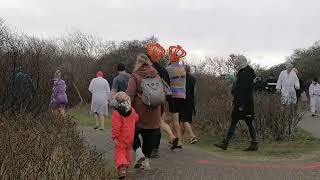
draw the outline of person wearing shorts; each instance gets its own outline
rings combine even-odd
[[[179,112],[179,118],[180,124],[182,128],[182,134],[183,136],[184,132],[187,132],[191,139],[190,138],[190,143],[193,144],[197,142],[198,141],[197,138],[194,133],[191,126],[192,120],[195,113],[195,92],[195,85],[196,81],[194,77],[190,74],[190,69],[191,69],[189,65],[187,65],[185,66],[186,74],[186,99],[183,105],[183,107]]]
[[[170,89],[169,85],[170,83],[170,78],[168,73],[165,67],[162,66],[159,62],[160,59],[164,57],[165,53],[165,49],[158,43],[149,43],[146,47],[147,52],[147,56],[148,56],[151,62],[154,69],[156,69],[163,83],[167,89]],[[164,103],[161,107],[161,113],[160,128],[165,132],[166,132],[172,145],[171,148],[172,150],[176,148],[178,142],[178,138],[176,138],[172,131],[170,127],[165,121],[166,113],[165,115],[166,103]],[[161,141],[161,132],[159,129],[158,133],[155,138],[154,147],[151,156],[151,158],[159,158],[160,156],[159,149]],[[171,99],[171,95],[170,92],[166,92],[166,100],[167,102]]]
[[[182,48],[182,47],[178,45],[176,46],[170,46],[169,49],[169,57],[170,63],[168,67],[166,68],[168,72],[170,80],[170,88],[172,92],[172,100],[169,101],[169,111],[171,114],[173,122],[176,137],[178,138],[178,142],[177,146],[178,148],[182,148],[181,129],[179,121],[179,112],[183,109],[186,97],[186,74],[185,69],[183,64],[179,63],[180,62],[182,57],[185,57],[186,53]]]

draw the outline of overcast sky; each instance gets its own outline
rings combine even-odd
[[[314,0],[195,0],[0,0],[0,15],[10,27],[20,32],[45,38],[64,35],[69,32],[80,31],[102,37],[108,40],[121,40],[142,39],[154,35],[159,38],[161,44],[168,46],[172,44],[180,44],[187,50],[189,60],[194,60],[208,56],[226,56],[231,53],[239,53],[243,54],[256,63],[269,66],[283,62],[295,49],[311,46],[315,41],[320,40],[320,0]]]

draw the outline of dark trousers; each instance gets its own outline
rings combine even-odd
[[[145,156],[145,157],[149,158],[151,154],[154,147],[156,134],[161,130],[159,129],[136,129],[135,134],[133,145],[133,148],[135,152],[137,148],[142,148],[142,151]],[[140,140],[139,135],[141,135],[142,139],[142,143]]]
[[[255,128],[253,124],[253,119],[254,119],[253,115],[251,116],[246,115],[244,112],[240,112],[239,109],[239,107],[234,107],[232,114],[232,119],[228,132],[226,139],[229,142],[234,134],[235,130],[237,125],[240,120],[244,120],[248,128],[251,138],[251,140],[256,142],[256,132]]]
[[[154,146],[154,149],[159,149],[161,141],[161,130],[160,130],[158,131],[157,131],[155,135],[155,139],[154,144],[155,142]]]

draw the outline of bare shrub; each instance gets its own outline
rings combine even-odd
[[[215,135],[222,135],[227,127],[229,123],[230,112],[232,111],[232,98],[231,94],[229,90],[232,84],[227,82],[223,79],[214,77],[214,76],[202,74],[197,74],[196,93],[196,115],[197,123],[195,123],[195,126],[202,131],[202,130],[209,131],[210,134]]]
[[[233,98],[231,94],[232,82],[229,81],[222,77],[216,77],[213,75],[202,73],[196,74],[197,81],[196,104],[196,123],[193,124],[199,132],[207,135],[210,134],[213,136],[221,136],[225,135],[231,122],[232,102]],[[255,92],[255,120],[254,122],[257,128],[257,135],[262,140],[269,139],[278,141],[287,140],[294,137],[297,127],[298,122],[301,120],[303,113],[297,106],[287,107],[282,106],[279,95],[267,93],[261,93]],[[236,136],[244,137],[248,136],[247,129],[244,123],[239,123],[236,133]]]
[[[75,124],[72,120],[59,117],[49,114],[44,114],[36,117],[26,114],[12,116],[6,115],[0,116],[2,123],[0,134],[0,176],[4,179],[111,179],[110,170],[104,161],[102,155],[89,147],[86,146],[84,139],[80,136]]]
[[[303,115],[303,111],[298,108],[298,105],[286,106],[282,106],[280,99],[280,95],[276,94],[264,93],[257,93],[255,97],[255,107],[256,111],[255,115],[257,131],[259,136],[263,139],[284,140],[288,140],[294,136],[297,128],[297,126]]]
[[[145,51],[145,45],[149,42],[157,41],[156,37],[151,37],[144,40],[125,41],[118,43],[111,41],[105,41],[93,36],[87,35],[80,32],[71,33],[64,37],[59,39],[46,40],[12,32],[0,19],[0,112],[8,111],[12,111],[15,100],[13,94],[13,86],[15,79],[15,71],[17,67],[22,67],[32,78],[35,89],[35,93],[32,102],[28,107],[28,112],[40,113],[47,110],[50,100],[52,88],[53,73],[58,69],[62,71],[62,76],[67,84],[67,93],[70,106],[74,106],[83,101],[89,102],[91,98],[88,88],[90,81],[98,70],[103,70],[106,78],[111,83],[113,78],[116,74],[115,65],[121,62],[127,65],[129,73],[131,70],[136,59],[136,54]]]

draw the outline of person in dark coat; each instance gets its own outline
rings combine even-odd
[[[251,145],[244,151],[254,151],[258,150],[258,143],[256,137],[256,130],[253,124],[254,116],[254,101],[253,97],[254,87],[254,80],[256,76],[253,69],[247,64],[247,59],[243,56],[238,56],[236,60],[236,65],[238,70],[237,75],[237,80],[232,89],[232,93],[234,97],[233,104],[232,118],[228,133],[225,139],[220,143],[214,145],[224,150],[226,150],[231,139],[234,134],[236,126],[240,120],[244,120],[249,130],[251,138]]]
[[[27,73],[20,67],[19,66],[16,70],[15,76],[14,91],[15,102],[14,103],[16,112],[17,111],[23,112],[27,111],[27,109],[31,102],[34,94],[34,89],[32,80],[31,76]]]

